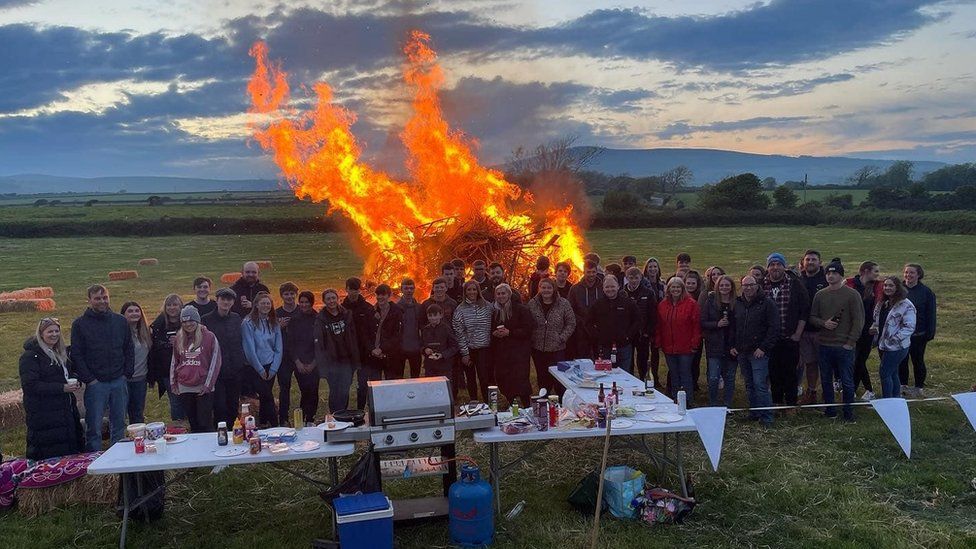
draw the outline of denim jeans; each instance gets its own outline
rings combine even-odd
[[[880,373],[882,393],[882,398],[896,398],[900,396],[901,385],[899,374],[899,367],[902,362],[909,354],[909,349],[887,351],[881,351]]]
[[[842,396],[844,404],[843,410],[844,418],[848,420],[854,420],[851,404],[854,399],[854,381],[853,372],[855,353],[854,349],[847,350],[841,346],[834,346],[820,345],[819,352],[819,364],[822,390],[825,404],[834,404],[835,398],[832,381],[837,373],[842,385]],[[836,417],[836,407],[828,407],[825,412],[826,417]]]
[[[617,351],[617,361],[614,367],[619,367],[623,370],[633,375],[633,364],[634,348],[632,344],[618,346]],[[610,353],[608,348],[607,353],[608,358]]]
[[[341,410],[349,409],[349,400],[354,371],[356,370],[355,366],[348,364],[329,364],[325,369],[325,376],[328,386],[329,393],[328,400],[329,413],[334,413]]]
[[[748,396],[750,408],[768,407],[772,405],[772,399],[769,381],[769,357],[757,358],[751,353],[740,353],[736,359],[742,372]],[[765,410],[752,413],[750,415],[767,425],[772,424],[772,411]]]
[[[695,356],[692,352],[688,354],[666,354],[665,358],[669,370],[668,374],[672,382],[672,388],[674,392],[671,398],[676,398],[678,391],[682,389],[686,391],[688,404],[692,405],[694,392],[692,374],[692,366]]]
[[[724,385],[723,402],[726,407],[730,407],[732,402],[735,386],[735,378],[737,366],[737,361],[732,358],[724,357],[722,358],[708,358],[707,363],[707,375],[710,406],[718,406],[718,389],[720,379],[724,379]]]
[[[168,376],[159,381],[160,384],[166,392],[169,402],[171,420],[176,421],[186,420],[187,418],[181,402],[177,395],[170,391],[170,379]]]
[[[127,403],[128,421],[130,424],[135,423],[144,423],[144,416],[145,404],[147,393],[147,382],[143,379],[137,381],[127,380],[127,386],[128,396]]]
[[[94,384],[87,385],[84,396],[86,411],[86,440],[88,451],[100,451],[102,447],[102,419],[107,408],[109,412],[110,436],[110,443],[114,443],[123,438],[126,425],[125,418],[128,400],[127,389],[127,381],[123,376],[111,381],[100,381]]]

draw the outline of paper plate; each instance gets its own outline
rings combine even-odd
[[[319,442],[307,440],[302,442],[293,444],[289,446],[293,451],[298,452],[307,452],[312,451],[318,449],[321,445]]]
[[[336,431],[340,431],[345,429],[353,425],[351,422],[334,421],[334,427],[329,427],[327,422],[324,422],[318,425],[317,427],[325,431],[331,432]]]
[[[168,439],[164,438],[167,444],[178,444],[184,442],[188,439],[188,435],[184,434],[178,435],[169,435],[174,438]]]
[[[634,424],[632,420],[626,419],[616,419],[611,421],[611,429],[624,429],[632,427]]]
[[[682,421],[684,418],[684,416],[674,413],[658,413],[660,414],[655,414],[649,417],[653,421],[663,423],[673,423]]]
[[[227,448],[214,451],[214,455],[218,457],[233,457],[243,455],[249,453],[249,448],[247,447],[236,446],[234,447]]]
[[[635,404],[634,408],[636,412],[646,412],[653,411],[657,406],[650,404]]]
[[[270,437],[286,437],[295,436],[296,432],[294,428],[284,427],[275,427],[258,431],[259,435],[264,435]]]

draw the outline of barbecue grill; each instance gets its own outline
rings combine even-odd
[[[455,453],[455,438],[458,431],[491,428],[496,422],[495,413],[461,417],[456,417],[450,381],[444,376],[395,380],[373,381],[368,382],[368,424],[360,427],[351,427],[341,431],[324,433],[328,442],[369,441],[378,454],[404,454],[422,449],[439,449],[441,458],[445,460],[453,460]],[[403,471],[406,467],[421,474],[414,475],[443,474],[443,497],[397,500],[394,505],[394,520],[407,520],[447,515],[447,492],[457,477],[455,462],[451,461],[444,466],[431,468],[427,456],[407,459],[398,456],[396,460],[382,462],[381,467],[388,471]]]

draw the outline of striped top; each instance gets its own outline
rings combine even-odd
[[[488,347],[490,343],[492,308],[490,304],[484,302],[481,305],[465,301],[454,310],[453,325],[460,351],[462,356],[467,356],[471,350],[483,349]]]

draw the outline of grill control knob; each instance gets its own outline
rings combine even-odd
[[[419,438],[418,434],[415,432],[414,432],[409,435],[410,442],[416,442]]]
[[[394,439],[393,435],[387,435],[385,438],[385,443],[389,445],[393,444],[394,443]]]
[[[433,432],[433,438],[436,439],[441,439],[443,435],[442,431],[438,429]]]

